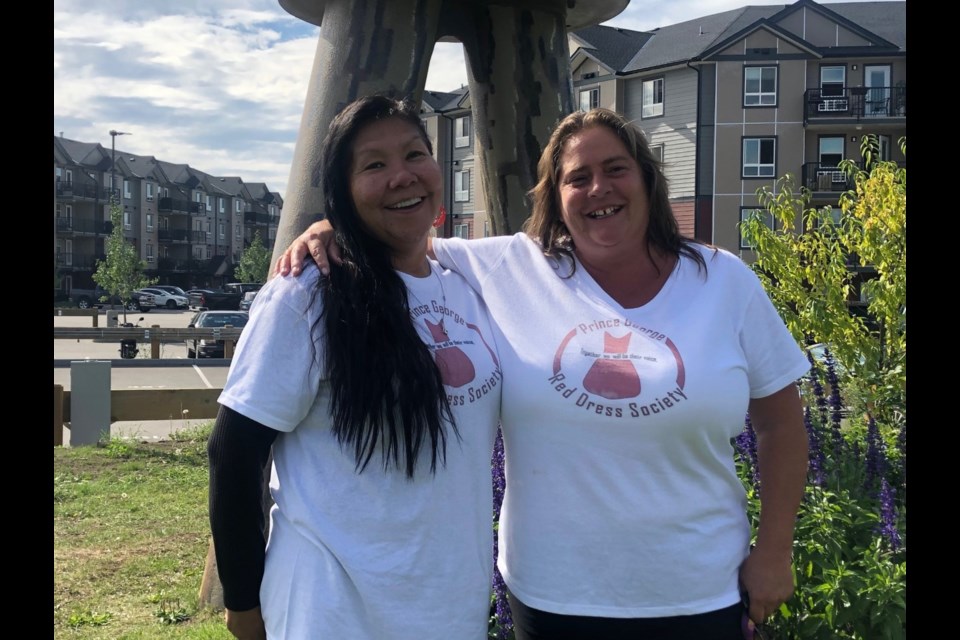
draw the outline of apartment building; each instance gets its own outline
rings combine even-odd
[[[797,186],[810,189],[814,206],[836,206],[840,193],[850,187],[838,166],[841,159],[859,161],[861,136],[877,134],[883,159],[905,162],[897,142],[906,132],[906,2],[855,2],[828,4],[799,0],[793,4],[744,7],[644,32],[604,26],[587,27],[568,34],[575,107],[585,110],[599,106],[615,110],[637,124],[662,162],[670,185],[671,202],[682,232],[739,254],[748,261],[754,257],[740,235],[739,222],[758,208],[757,188],[775,186],[776,179],[791,173]],[[472,135],[467,90],[447,94],[428,92],[424,97],[424,118],[432,127],[438,160],[454,174],[456,167],[470,171],[468,197],[481,196],[472,166],[472,137],[465,148],[453,145]],[[468,237],[482,237],[479,212],[483,203],[472,203],[475,210]],[[448,207],[468,219],[468,207]],[[456,195],[460,182],[444,188]]]
[[[640,126],[664,163],[674,210],[683,232],[753,259],[739,232],[739,221],[758,208],[757,188],[774,188],[775,180],[788,173],[811,192],[814,206],[836,206],[840,192],[849,188],[845,175],[837,168],[841,159],[860,160],[860,139],[868,133],[879,136],[882,159],[905,162],[897,142],[906,132],[906,2],[858,2],[827,4],[802,0],[788,5],[749,6],[645,32],[594,26],[569,34],[572,79],[580,107],[604,106],[617,110]]]
[[[270,191],[264,183],[246,183],[239,177],[216,177],[183,164],[178,164],[116,150],[114,166],[111,150],[99,144],[54,137],[54,252],[59,295],[68,297],[95,287],[92,277],[97,260],[104,257],[104,240],[112,231],[109,207],[111,193],[121,204],[124,235],[139,251],[149,276],[159,278],[159,282],[188,288],[194,286],[217,286],[232,277],[233,267],[258,231],[265,245],[272,248],[283,203],[279,193]]]
[[[444,204],[447,214],[444,226],[436,232],[444,237],[480,238],[491,234],[485,206],[484,192],[481,181],[482,172],[475,165],[475,137],[469,92],[465,87],[453,92],[424,91],[421,107],[421,115],[434,147],[434,155],[441,167],[443,174]]]

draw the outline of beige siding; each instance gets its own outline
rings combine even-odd
[[[624,115],[642,129],[651,145],[664,144],[664,171],[670,185],[670,195],[676,198],[694,197],[695,187],[697,82],[697,73],[691,69],[684,68],[642,78],[632,78],[624,82]],[[664,113],[662,117],[642,119],[642,81],[658,77],[664,77]]]
[[[864,46],[870,44],[867,40],[819,13],[805,8],[788,17],[781,24],[807,41],[818,47],[837,46]]]

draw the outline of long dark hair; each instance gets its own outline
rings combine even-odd
[[[327,216],[334,227],[343,260],[341,266],[331,262],[329,277],[320,279],[325,333],[325,367],[331,389],[333,432],[342,446],[352,448],[358,473],[363,471],[379,447],[384,468],[403,468],[408,478],[413,477],[422,445],[430,447],[430,473],[435,473],[438,461],[445,465],[447,433],[442,422],[448,421],[455,436],[459,438],[438,367],[410,319],[406,285],[392,266],[390,248],[374,236],[361,220],[354,205],[350,187],[353,145],[358,132],[370,123],[391,117],[407,122],[421,134],[431,154],[433,148],[414,104],[381,96],[360,98],[344,108],[331,123],[321,151],[320,170]]]
[[[561,153],[565,143],[569,138],[590,126],[605,126],[620,139],[639,166],[648,192],[649,211],[646,241],[648,250],[652,247],[678,258],[683,253],[706,272],[706,261],[694,247],[699,241],[681,235],[669,201],[668,185],[660,163],[653,155],[641,130],[615,112],[607,109],[596,108],[586,112],[578,111],[565,117],[554,130],[538,163],[538,182],[529,194],[533,201],[532,215],[523,226],[525,233],[538,242],[548,256],[569,258],[571,269],[576,269],[572,254],[574,249],[573,240],[560,214],[561,208],[558,192]]]

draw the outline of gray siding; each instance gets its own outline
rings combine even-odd
[[[671,198],[693,197],[695,189],[697,88],[697,72],[691,69],[685,68],[658,74],[652,74],[626,80],[624,84],[624,115],[642,128],[651,145],[664,144],[665,175],[669,181]],[[664,116],[642,119],[642,81],[658,77],[664,77]]]

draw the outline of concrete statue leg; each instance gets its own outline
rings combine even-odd
[[[537,163],[553,129],[560,119],[572,111],[574,103],[569,64],[565,6],[559,2],[534,1],[498,4],[491,2],[470,7],[471,17],[455,35],[463,43],[467,61],[468,79],[477,140],[477,164],[483,173],[487,211],[494,236],[518,232],[530,212],[525,193],[535,185]]]
[[[425,85],[429,62],[436,41],[441,0],[328,0],[321,2],[298,1],[281,3],[285,9],[298,16],[322,26],[306,97],[274,250],[274,259],[323,211],[321,186],[317,174],[320,148],[330,122],[344,105],[359,97],[377,93],[398,97],[410,97],[419,102]]]

